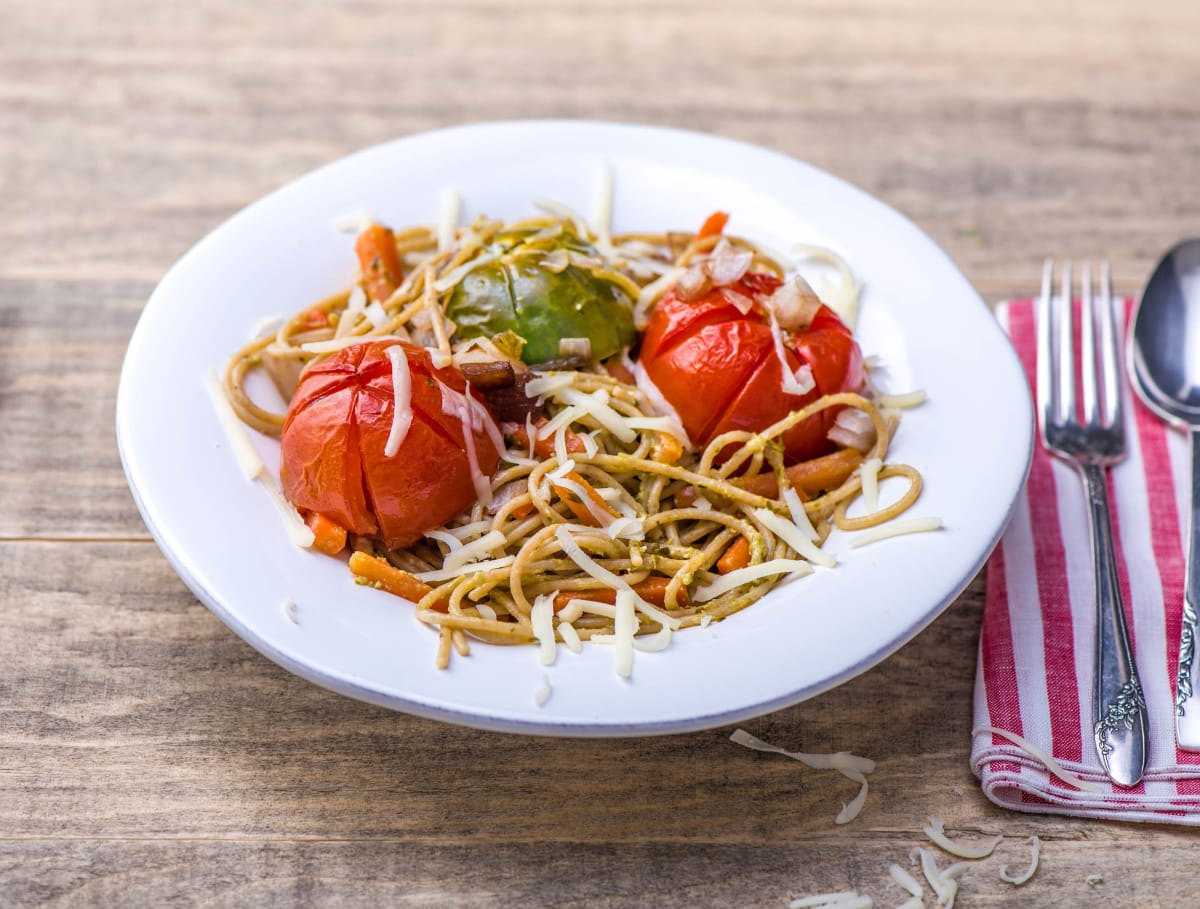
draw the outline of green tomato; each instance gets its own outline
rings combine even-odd
[[[559,248],[594,256],[596,251],[572,235],[566,234],[552,243],[526,244],[520,242],[500,259],[480,266],[467,274],[455,288],[445,310],[461,338],[492,337],[510,330],[526,341],[520,358],[530,364],[544,363],[559,358],[559,342],[565,338],[588,338],[594,360],[609,357],[634,341],[632,302],[622,287],[593,273],[590,269],[569,265],[557,273],[539,264],[544,256]]]

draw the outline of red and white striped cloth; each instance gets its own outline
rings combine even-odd
[[[1087,793],[1063,781],[1013,743],[989,732],[973,735],[971,763],[987,797],[1000,806],[1023,811],[1162,823],[1200,824],[1200,756],[1175,747],[1173,701],[1184,590],[1184,549],[1190,469],[1186,439],[1147,410],[1126,385],[1127,459],[1110,471],[1109,486],[1119,578],[1149,716],[1149,762],[1143,781],[1129,790],[1111,785],[1101,768],[1093,741],[1091,710],[1095,618],[1091,559],[1081,481],[1075,471],[1036,443],[1029,481],[1016,504],[1010,524],[988,564],[986,599],[975,690],[975,728],[989,726],[1015,733],[1052,754],[1068,770],[1103,789]],[[1036,352],[1034,303],[1021,299],[999,305],[998,314],[1034,387]]]

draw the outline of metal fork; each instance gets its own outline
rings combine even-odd
[[[1146,706],[1129,639],[1113,549],[1105,471],[1125,457],[1124,421],[1120,380],[1120,358],[1108,263],[1101,264],[1098,294],[1094,294],[1090,264],[1082,265],[1078,371],[1074,349],[1075,321],[1072,304],[1070,262],[1063,265],[1060,295],[1053,295],[1053,260],[1046,260],[1038,309],[1037,395],[1040,403],[1041,435],[1045,448],[1077,469],[1083,480],[1088,509],[1096,608],[1095,680],[1092,703],[1094,738],[1100,761],[1109,777],[1120,786],[1134,786],[1144,774],[1148,749]]]

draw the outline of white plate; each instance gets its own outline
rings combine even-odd
[[[660,734],[729,724],[810,698],[878,664],[930,623],[970,582],[999,538],[1030,461],[1033,419],[1028,389],[1015,355],[985,305],[949,259],[916,227],[890,208],[821,171],[779,154],[720,138],[666,129],[584,122],[518,122],[475,125],[414,136],[363,151],[310,173],[242,211],[209,235],[175,265],[150,298],[130,342],[118,392],[117,427],[123,464],[140,511],[161,549],[194,593],[233,630],[267,657],[308,679],[349,696],[415,714],[486,728],[528,733],[592,736]],[[335,232],[337,218],[360,208],[395,226],[437,222],[443,187],[459,190],[466,220],[480,212],[507,219],[533,213],[532,199],[551,198],[590,214],[605,165],[615,177],[615,229],[693,229],[714,209],[733,213],[729,229],[784,251],[796,242],[822,244],[843,253],[864,283],[858,336],[865,353],[885,358],[888,390],[925,389],[929,402],[905,415],[892,457],[921,469],[927,486],[912,514],[940,516],[946,529],[852,549],[836,533],[831,543],[840,565],[775,591],[751,608],[723,622],[678,634],[663,653],[637,653],[631,681],[615,676],[611,648],[591,644],[579,656],[562,649],[554,666],[541,667],[534,648],[477,645],[446,672],[433,668],[435,638],[396,597],[354,585],[343,563],[294,547],[266,495],[241,475],[206,393],[204,377],[244,342],[251,327],[265,315],[290,312],[348,285],[354,276],[353,236]],[[553,692],[543,707],[534,701],[545,677]],[[284,613],[286,599],[294,598],[298,624]]]

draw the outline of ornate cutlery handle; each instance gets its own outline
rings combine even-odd
[[[1081,465],[1088,508],[1088,521],[1092,546],[1092,564],[1095,581],[1096,622],[1095,683],[1093,694],[1093,714],[1095,742],[1101,762],[1114,782],[1124,786],[1133,786],[1142,778],[1145,769],[1148,749],[1146,705],[1132,654],[1114,555],[1104,468],[1098,464],[1086,463]]]
[[[1197,586],[1200,582],[1200,471],[1200,430],[1190,432],[1191,448],[1191,471],[1192,485],[1186,569],[1186,579],[1180,642],[1179,661],[1175,703],[1177,745],[1186,750],[1200,750],[1200,693],[1197,688],[1195,653],[1197,633]]]

